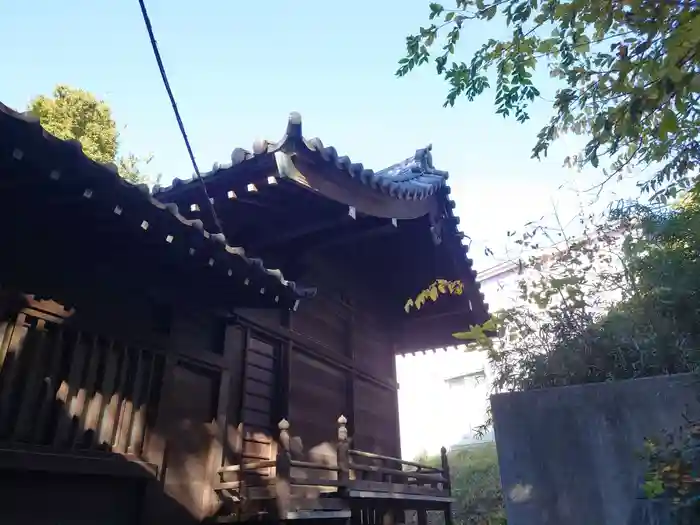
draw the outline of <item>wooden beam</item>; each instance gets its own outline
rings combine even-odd
[[[300,353],[316,359],[326,364],[334,367],[340,370],[348,371],[352,369],[352,362],[346,356],[342,356],[325,345],[314,340],[303,334],[285,328],[281,326],[273,328],[261,324],[242,315],[236,315],[231,317],[231,321],[239,324],[244,327],[250,328],[268,334],[272,337],[279,338],[292,342]],[[356,370],[356,376],[382,389],[392,391],[396,389],[396,382],[390,383],[359,370]]]
[[[299,225],[292,229],[275,233],[269,237],[263,237],[258,241],[251,243],[250,247],[251,251],[259,251],[272,248],[289,243],[314,234],[326,231],[353,221],[347,214],[337,217],[332,217],[331,219],[320,222],[313,220],[309,223]]]
[[[304,250],[304,253],[314,253],[332,247],[360,241],[366,238],[394,233],[398,229],[391,223],[383,223],[383,224],[347,234],[343,236],[336,236],[315,244]]]
[[[351,361],[351,368],[347,375],[346,394],[346,416],[348,420],[348,431],[353,437],[355,433],[355,390],[356,372],[355,349],[356,342],[355,333],[355,317],[354,310],[351,310],[349,318],[346,327],[346,354]]]

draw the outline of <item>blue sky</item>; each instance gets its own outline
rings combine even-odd
[[[149,13],[172,86],[201,171],[208,171],[214,162],[227,162],[234,147],[249,148],[257,137],[276,140],[283,134],[290,111],[301,112],[305,137],[319,136],[325,144],[376,170],[407,157],[418,148],[432,142],[436,167],[449,171],[462,229],[473,239],[472,254],[480,269],[495,264],[482,253],[487,245],[503,259],[506,231],[520,228],[527,221],[551,215],[554,203],[565,221],[574,215],[580,201],[573,189],[586,189],[600,176],[594,172],[578,174],[562,167],[562,157],[575,151],[582,141],[566,138],[541,163],[529,157],[539,127],[547,120],[551,107],[543,100],[535,108],[532,121],[524,125],[495,116],[492,93],[470,104],[465,99],[452,109],[442,109],[446,86],[429,67],[400,80],[394,77],[397,60],[403,56],[404,36],[426,23],[428,10],[426,0],[395,0],[342,2],[269,0],[265,2],[146,0]],[[0,49],[4,49],[0,85],[0,101],[22,110],[34,95],[50,93],[58,82],[89,90],[110,103],[121,132],[122,152],[154,153],[153,173],[163,173],[163,182],[191,176],[193,172],[155,62],[137,0],[73,0],[66,2],[35,0],[28,2],[5,2],[0,19]],[[461,53],[468,58],[469,50],[494,33],[493,25],[468,30]],[[630,193],[630,186],[609,188],[619,194]],[[554,86],[546,83],[542,95],[552,94]]]

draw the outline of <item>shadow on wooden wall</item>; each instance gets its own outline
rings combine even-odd
[[[191,464],[192,457],[202,457],[197,448],[209,449],[216,436],[204,421],[188,420],[179,422],[179,430],[187,428],[190,438],[167,454],[167,441],[156,422],[164,379],[165,358],[162,352],[128,345],[106,337],[81,331],[70,320],[32,309],[26,298],[2,302],[4,307],[0,315],[0,520],[3,524],[28,523],[36,524],[92,522],[110,524],[159,523],[178,524],[199,523],[201,517],[190,510],[202,507],[200,501],[177,501],[165,492],[164,456],[177,474],[187,480],[188,470],[207,467]]]

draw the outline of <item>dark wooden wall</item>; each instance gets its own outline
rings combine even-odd
[[[397,389],[391,333],[391,327],[377,298],[380,291],[371,289],[363,278],[351,270],[341,270],[330,261],[318,258],[305,278],[319,287],[317,297],[301,303],[291,318],[291,331],[315,344],[295,347],[292,356],[289,408],[292,433],[307,434],[304,444],[310,446],[333,438],[335,431],[332,424],[342,412],[346,416],[357,447],[386,454],[399,455]],[[301,430],[296,423],[295,416],[303,418],[305,427]],[[319,407],[315,411],[308,407]]]
[[[290,371],[291,373],[289,403],[289,421],[292,426],[292,433],[301,437],[306,448],[328,441],[335,442],[336,428],[335,422],[347,409],[347,392],[348,374],[344,371],[303,352],[300,348],[294,348],[291,355]]]
[[[77,476],[98,476],[93,487],[124,487],[114,491],[134,491],[133,510],[149,523],[191,524],[215,511],[220,502],[212,488],[218,466],[276,456],[277,423],[284,417],[290,421],[292,435],[300,436],[307,450],[319,443],[335,440],[337,416],[345,414],[357,448],[393,455],[399,455],[398,421],[394,361],[390,335],[370,291],[363,288],[358,276],[333,273],[331,266],[319,260],[311,278],[319,287],[319,297],[301,303],[298,312],[242,310],[226,317],[180,305],[164,305],[143,296],[101,295],[88,290],[83,294],[72,293],[72,308],[62,305],[59,297],[40,301],[17,293],[0,293],[0,478],[16,468],[54,472],[48,483],[79,483]],[[267,467],[250,475],[269,476],[275,472]],[[81,516],[80,505],[72,507]]]
[[[82,490],[72,492],[72,505],[67,501],[58,514],[68,521],[92,517],[91,504],[128,492],[133,495],[123,502],[127,522],[133,523],[133,513],[144,515],[150,523],[196,523],[217,504],[211,486],[220,463],[231,372],[224,356],[225,335],[219,318],[180,311],[173,312],[142,300],[83,300],[68,309],[55,300],[38,300],[16,293],[0,292],[0,492],[4,493],[1,480],[18,472],[37,487],[50,486],[55,499],[68,496],[65,487],[83,485],[85,476],[93,476],[91,502],[82,502]],[[27,505],[12,519],[41,523],[40,509]],[[159,485],[156,491],[150,489],[152,483]]]

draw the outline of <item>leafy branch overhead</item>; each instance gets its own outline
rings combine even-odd
[[[404,309],[407,314],[412,307],[418,310],[429,300],[436,302],[441,294],[446,295],[462,295],[464,289],[464,285],[460,280],[450,281],[443,279],[438,279],[429,286],[429,287],[418,294],[415,299],[409,298],[405,304]]]
[[[700,20],[698,2],[687,0],[493,0],[456,0],[452,6],[431,2],[429,17],[431,24],[406,38],[406,55],[399,63],[398,76],[404,76],[415,68],[432,62],[449,86],[445,106],[452,106],[461,96],[473,101],[494,84],[496,113],[522,121],[528,120],[531,104],[541,96],[535,80],[537,68],[546,69],[559,83],[552,105],[553,115],[539,133],[531,155],[540,159],[559,136],[571,132],[589,136],[584,151],[573,160],[576,165],[598,167],[601,158],[609,157],[611,162],[606,181],[620,176],[625,168],[653,166],[653,175],[638,182],[643,190],[663,201],[689,186],[700,157],[700,145],[697,140],[700,108]],[[507,38],[483,40],[469,59],[463,61],[458,50],[459,38],[471,35],[475,27],[485,22],[491,28],[500,22],[507,27]]]

